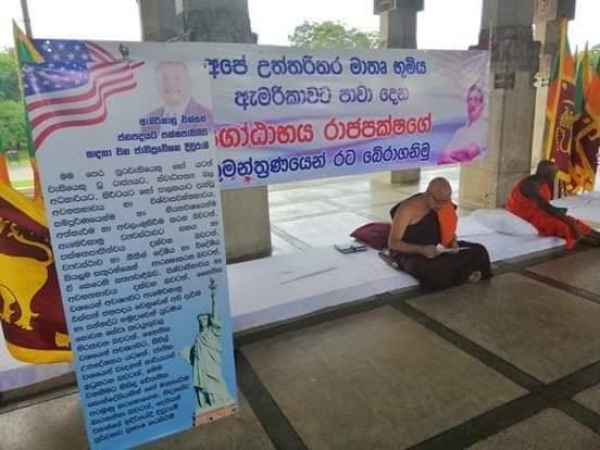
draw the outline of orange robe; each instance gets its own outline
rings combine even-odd
[[[522,180],[514,187],[509,196],[506,206],[507,210],[532,224],[538,231],[541,236],[550,236],[559,237],[565,239],[567,249],[572,249],[576,243],[576,239],[570,227],[562,221],[543,210],[538,205],[534,200],[524,196],[521,191],[521,184],[526,180]],[[581,234],[585,236],[591,232],[591,228],[584,223],[571,217]],[[539,194],[547,201],[552,200],[552,193],[548,184],[544,184],[540,187]]]
[[[446,247],[450,247],[456,237],[458,218],[454,204],[451,202],[447,202],[442,208],[437,211],[437,215],[440,226],[440,236],[441,244]]]

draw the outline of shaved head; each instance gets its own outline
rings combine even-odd
[[[452,189],[450,184],[447,179],[441,177],[437,177],[430,181],[428,186],[427,191],[433,194],[436,198],[450,200],[452,193]]]
[[[541,160],[538,164],[536,171],[536,174],[542,177],[546,178],[554,176],[558,171],[558,166],[553,162],[549,160]]]
[[[452,189],[450,184],[447,179],[441,177],[437,177],[430,182],[426,191],[427,196],[428,200],[428,206],[432,209],[437,210],[441,208],[446,203],[451,201],[452,193]]]

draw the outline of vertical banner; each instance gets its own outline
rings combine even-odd
[[[210,127],[212,111],[209,76],[203,62],[158,61],[148,62],[129,60],[124,49],[119,57],[91,44],[78,41],[47,41],[41,52],[47,60],[23,67],[24,84],[56,266],[75,360],[75,364],[90,446],[95,449],[127,448],[232,414],[236,406],[236,389],[217,164]]]

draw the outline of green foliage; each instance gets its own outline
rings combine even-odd
[[[26,146],[26,141],[24,117],[24,109],[19,86],[16,62],[12,49],[6,49],[0,52],[0,152],[15,146],[22,149]]]
[[[20,101],[20,94],[16,64],[13,49],[6,49],[3,51],[0,50],[0,100],[9,100]]]
[[[0,151],[5,150],[15,145],[22,149],[22,148],[26,146],[26,141],[23,103],[21,101],[7,100],[0,100]]]
[[[319,23],[305,21],[304,23],[296,27],[293,34],[287,37],[294,47],[313,49],[344,48],[345,49],[371,49],[378,47],[378,33],[374,32],[364,32],[355,28],[347,28],[342,24],[329,21]]]

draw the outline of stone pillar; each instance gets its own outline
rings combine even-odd
[[[374,12],[380,16],[380,42],[382,48],[396,48],[413,49],[417,48],[416,35],[417,37],[417,13],[424,9],[424,0],[374,0]],[[391,174],[391,183],[396,184],[411,184],[418,183],[420,179],[420,169],[408,169],[410,170],[394,171]]]
[[[138,0],[142,33],[142,40],[147,41],[157,41],[162,42],[170,40],[176,37],[181,30],[181,26],[177,23],[177,19],[175,11],[175,5],[173,1],[155,0]]]
[[[158,29],[158,35],[164,36],[170,28],[171,23],[177,24],[177,30],[170,38],[177,36],[189,41],[256,43],[256,35],[251,31],[247,0],[140,0],[143,36],[152,36]],[[222,191],[222,200],[226,246],[227,263],[244,261],[269,256],[272,251],[267,187],[252,188]]]
[[[536,90],[534,86],[534,75],[538,72],[539,56],[539,43],[534,41],[532,28],[534,5],[534,0],[484,0],[481,29],[478,48],[488,49],[491,40],[491,75],[488,100],[489,110],[489,131],[487,155],[484,160],[466,164],[461,167],[460,190],[460,205],[467,208],[489,208],[502,207],[514,183],[522,176],[530,173],[531,165],[531,151],[535,110]]]
[[[551,70],[552,58],[556,56],[560,46],[560,23],[561,19],[573,20],[575,16],[576,0],[536,0],[536,12],[534,16],[535,32],[535,39],[541,43],[540,64],[537,80],[536,109],[532,153],[533,165],[545,158],[545,117],[548,89],[548,84]]]

